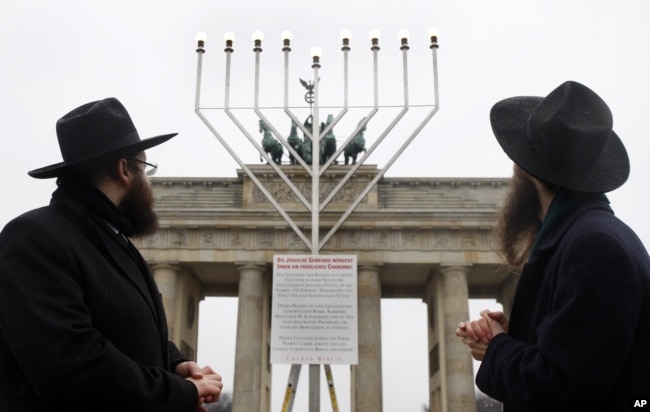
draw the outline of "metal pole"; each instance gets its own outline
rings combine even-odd
[[[320,175],[319,171],[320,163],[320,142],[321,136],[319,114],[319,72],[320,64],[315,62],[312,66],[314,70],[314,78],[313,82],[314,86],[314,108],[312,118],[312,222],[312,255],[317,255],[319,252],[319,227]],[[316,364],[312,364],[309,368],[309,412],[319,412],[320,408],[320,365]]]
[[[319,178],[319,169],[320,165],[319,150],[321,137],[320,132],[319,107],[319,72],[320,64],[315,63],[312,66],[314,70],[314,78],[313,82],[314,88],[314,107],[312,119],[312,210],[312,228],[312,236],[311,251],[313,255],[317,255],[319,251],[319,199],[320,195]]]
[[[328,385],[332,407],[333,412],[339,412],[338,402],[336,396],[333,377],[330,364],[325,364],[324,368]]]
[[[313,364],[309,366],[309,412],[320,412],[320,364]]]
[[[291,412],[292,410],[299,379],[301,368],[301,364],[293,364],[290,371],[290,374],[281,411],[284,412]]]

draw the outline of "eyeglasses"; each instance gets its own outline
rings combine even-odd
[[[151,176],[155,175],[157,171],[158,165],[154,163],[151,163],[137,159],[133,158],[132,160],[145,165],[145,167],[144,171],[147,176]]]

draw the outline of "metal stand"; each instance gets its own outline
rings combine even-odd
[[[293,364],[291,368],[283,402],[281,412],[291,412],[292,410],[302,365],[298,364]],[[318,412],[320,408],[320,365],[310,365],[309,376],[310,385],[309,400],[309,412]],[[330,365],[326,364],[324,368],[328,385],[328,390],[330,397],[333,412],[339,412],[338,402],[336,396],[334,385],[333,377]]]
[[[292,411],[294,401],[300,375],[301,365],[297,364],[293,364],[291,368],[286,390],[285,395],[283,401],[281,412],[287,412]]]

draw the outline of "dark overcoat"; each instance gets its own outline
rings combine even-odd
[[[84,204],[58,188],[49,206],[26,213],[7,224],[0,235],[0,412],[59,411],[164,411],[195,412],[199,394],[193,384],[170,372],[172,367],[184,359],[173,344],[168,342],[166,321],[161,299],[151,275],[138,252],[130,249],[124,239],[103,221],[92,214]]]
[[[514,299],[508,334],[497,335],[489,345],[475,380],[483,392],[504,403],[506,411],[628,411],[632,398],[650,395],[650,259],[641,242],[632,230],[615,217],[606,201],[593,201],[579,207],[550,229],[540,243],[536,253],[523,268]]]

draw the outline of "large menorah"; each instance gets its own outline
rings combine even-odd
[[[231,88],[231,55],[233,51],[234,34],[230,31],[224,36],[226,61],[224,106],[220,108],[257,150],[311,214],[311,240],[300,228],[239,156],[232,147],[203,112],[208,109],[201,107],[201,88],[202,68],[206,37],[204,32],[197,35],[197,50],[198,60],[195,105],[195,112],[238,164],[314,255],[318,253],[435,114],[439,107],[437,64],[438,30],[430,29],[428,34],[432,59],[433,103],[427,105],[431,109],[379,172],[357,196],[324,237],[320,238],[319,227],[320,212],[326,207],[365,161],[404,117],[410,108],[407,59],[409,33],[404,30],[400,32],[403,72],[403,102],[399,112],[367,150],[363,154],[359,161],[355,162],[336,186],[321,201],[320,190],[320,178],[357,135],[364,130],[382,106],[379,103],[379,82],[378,69],[379,33],[375,31],[370,32],[371,48],[373,59],[373,82],[374,94],[373,105],[354,130],[329,159],[322,163],[314,159],[309,163],[281,134],[274,123],[267,118],[259,104],[260,86],[260,57],[263,35],[259,32],[254,32],[255,71],[253,104],[250,108],[277,139],[295,162],[301,165],[311,177],[311,202],[306,199],[277,162],[256,140],[243,125],[230,106]],[[284,92],[283,111],[310,141],[313,156],[319,152],[321,142],[348,112],[348,54],[350,50],[350,32],[344,29],[341,33],[343,60],[343,100],[338,114],[321,129],[319,101],[320,62],[321,50],[317,47],[311,48],[313,79],[303,84],[308,88],[309,102],[312,107],[312,130],[299,120],[289,105],[289,60],[292,36],[288,30],[282,33],[284,60]]]
[[[272,150],[259,143],[235,114],[231,104],[231,56],[233,52],[234,35],[231,31],[224,35],[226,60],[224,105],[220,108],[231,122],[256,149],[311,215],[311,240],[303,231],[238,154],[203,112],[214,108],[201,108],[201,89],[202,69],[206,38],[205,33],[197,34],[197,50],[198,60],[195,105],[195,112],[255,185],[315,256],[320,251],[435,114],[439,108],[437,64],[438,33],[434,28],[428,31],[429,45],[432,55],[433,102],[416,106],[427,108],[424,116],[413,130],[362,191],[358,192],[338,220],[321,239],[320,234],[320,214],[390,133],[404,118],[409,109],[415,106],[409,102],[408,62],[409,34],[404,30],[399,33],[403,75],[403,101],[392,119],[385,119],[388,123],[376,139],[357,161],[356,156],[341,178],[327,194],[321,194],[321,177],[336,161],[339,156],[352,146],[381,108],[388,107],[395,110],[395,104],[380,106],[378,66],[379,33],[373,30],[370,34],[371,49],[373,60],[373,105],[364,107],[364,115],[343,143],[332,153],[325,157],[318,156],[322,141],[326,140],[334,128],[348,113],[350,108],[348,96],[348,55],[350,51],[350,32],[346,30],[341,32],[343,59],[343,101],[336,116],[329,115],[326,123],[320,121],[319,88],[322,50],[316,47],[311,49],[313,76],[311,80],[301,82],[307,90],[305,100],[310,106],[310,124],[300,121],[289,104],[289,60],[292,36],[288,30],[282,33],[282,51],[284,55],[284,88],[282,109],[292,124],[292,138],[298,127],[306,138],[302,142],[308,145],[305,152],[298,150],[296,145],[283,137],[276,125],[265,114],[267,107],[260,107],[260,58],[263,36],[259,31],[253,34],[253,51],[255,55],[254,94],[252,106],[244,108],[253,112],[257,118],[260,132],[264,132],[266,139],[279,142],[281,154],[288,151],[293,168],[299,164],[311,178],[311,201],[307,200],[283,168],[279,157],[274,155]],[[319,411],[319,389],[318,365],[310,365],[310,411]],[[300,369],[300,365],[293,365],[282,411],[291,410]],[[334,412],[338,411],[331,372],[329,365],[324,365]]]

